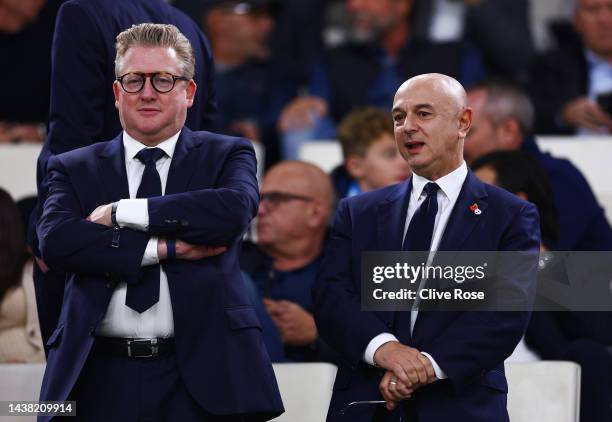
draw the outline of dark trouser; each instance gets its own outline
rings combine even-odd
[[[175,353],[153,358],[133,358],[96,354],[92,353],[87,360],[69,400],[76,400],[76,418],[72,417],[64,419],[69,422],[85,421],[90,422],[107,422],[111,421],[132,422],[192,422],[241,422],[246,419],[240,416],[221,417],[208,414],[198,405],[187,390],[180,376]]]

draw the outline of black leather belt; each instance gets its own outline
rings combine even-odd
[[[92,352],[96,354],[112,355],[133,358],[153,358],[175,352],[175,343],[174,338],[160,338],[146,339],[124,338],[105,337],[97,336],[93,345]]]

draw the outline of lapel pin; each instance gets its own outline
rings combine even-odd
[[[469,206],[470,211],[477,215],[480,215],[482,212],[478,207],[477,203],[473,203],[473,204]]]

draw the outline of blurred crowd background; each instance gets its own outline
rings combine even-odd
[[[274,361],[338,361],[335,351],[319,341],[312,313],[311,293],[337,200],[408,179],[411,173],[395,147],[390,109],[396,89],[405,80],[420,73],[439,72],[453,76],[467,88],[469,105],[474,108],[474,124],[465,144],[465,160],[478,176],[535,203],[540,211],[544,250],[612,250],[612,230],[600,203],[583,174],[569,161],[541,151],[535,138],[542,135],[567,135],[574,141],[583,139],[586,153],[594,136],[612,144],[612,0],[174,0],[171,5],[184,12],[205,35],[204,45],[214,58],[214,75],[205,75],[199,87],[207,102],[199,128],[244,137],[256,144],[264,159],[259,214],[245,243],[242,260],[245,281],[264,326],[268,349]],[[52,153],[62,152],[47,141],[55,126],[78,127],[79,118],[91,129],[79,145],[111,139],[91,113],[98,111],[96,92],[82,82],[82,72],[95,72],[109,54],[100,43],[84,41],[82,47],[93,57],[86,63],[59,47],[64,40],[58,28],[77,27],[72,37],[90,39],[89,7],[116,7],[113,0],[0,0],[0,52],[4,65],[0,67],[0,144],[48,144]],[[566,359],[581,363],[583,380],[582,417],[584,421],[610,421],[612,320],[608,313],[536,313],[518,352],[521,359]],[[45,361],[31,278],[32,259],[26,248],[26,226],[36,198],[12,198],[4,190],[0,191],[0,363]],[[330,172],[299,160],[303,143],[332,140],[340,146],[343,162]],[[79,92],[80,101],[93,107],[80,115],[76,97],[74,114],[63,114],[58,99],[62,92]],[[150,0],[123,0],[138,7]],[[111,96],[111,85],[101,87]]]

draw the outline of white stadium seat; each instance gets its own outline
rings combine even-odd
[[[39,397],[40,389],[45,368],[45,364],[27,364],[19,363],[17,364],[0,364],[0,401],[38,401]],[[0,421],[13,422],[23,422],[28,421],[32,422],[36,420],[36,416],[0,416]]]
[[[508,410],[511,422],[578,422],[580,406],[580,366],[572,362],[554,361],[539,361],[541,362],[517,363],[506,363],[505,368],[509,386],[508,401]]]
[[[278,363],[273,365],[285,409],[285,413],[272,421],[278,422],[325,422],[337,369],[335,365],[327,363]]]

